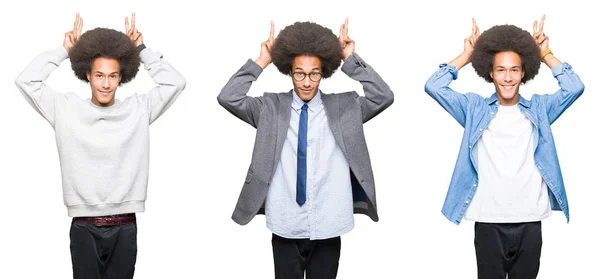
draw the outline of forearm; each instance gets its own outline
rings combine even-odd
[[[549,53],[542,58],[542,62],[546,64],[548,67],[552,69],[554,67],[560,64],[562,64],[562,62],[558,59],[551,53]]]
[[[466,119],[466,112],[468,104],[468,99],[467,95],[459,93],[449,87],[450,83],[458,77],[458,70],[455,65],[441,64],[439,69],[430,76],[425,85],[425,92],[439,104],[457,120],[460,124],[464,126]]]
[[[448,65],[456,67],[457,70],[459,70],[463,67],[470,63],[470,59],[471,53],[463,52],[461,54],[448,63]]]
[[[394,96],[392,91],[388,85],[374,69],[360,58],[357,53],[352,53],[343,64],[342,71],[347,74],[351,78],[360,82],[363,87],[364,97],[362,100],[361,106],[363,110],[363,122],[365,122],[372,118],[384,110],[392,104],[394,100]]]
[[[553,75],[557,80],[560,88],[555,94],[542,95],[542,97],[545,101],[549,120],[551,124],[576,100],[582,95],[585,87],[577,74],[573,71],[572,66],[565,62],[556,64],[551,70]]]
[[[68,55],[64,47],[61,46],[53,50],[44,52],[35,57],[28,65],[21,74],[17,77],[16,82],[17,86],[24,91],[23,93],[28,94],[33,90],[33,91],[47,80],[52,71],[53,71],[59,66],[61,62],[67,59]]]

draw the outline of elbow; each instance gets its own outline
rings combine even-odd
[[[15,80],[15,85],[20,89],[24,88],[28,81],[27,79],[23,77],[23,74],[20,74]]]
[[[388,90],[388,94],[385,95],[387,95],[386,102],[386,107],[387,107],[391,106],[394,102],[394,94],[392,90]]]
[[[187,84],[187,82],[184,77],[180,77],[180,78],[175,84],[177,92],[180,92],[184,90]]]
[[[585,89],[585,85],[582,83],[580,83],[578,87],[576,89],[576,91],[575,91],[578,96],[583,94],[583,93]]]
[[[221,105],[223,107],[227,107],[230,101],[227,97],[226,94],[225,95],[223,91],[217,96],[217,100],[220,106]]]
[[[432,94],[435,90],[433,85],[432,82],[428,81],[425,84],[424,89],[427,94],[432,95]]]

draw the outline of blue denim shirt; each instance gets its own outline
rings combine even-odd
[[[484,98],[477,94],[472,93],[462,94],[450,89],[449,84],[458,77],[458,70],[453,66],[442,64],[438,70],[430,77],[425,86],[425,91],[448,112],[465,128],[458,157],[442,210],[446,218],[458,225],[461,221],[478,187],[477,160],[477,142],[497,112],[499,103],[495,93],[488,98]],[[584,86],[569,64],[565,63],[552,67],[552,73],[558,81],[560,88],[555,94],[541,95],[535,93],[529,101],[519,96],[519,110],[535,125],[534,143],[535,147],[534,156],[534,162],[540,173],[550,190],[550,201],[552,210],[563,211],[569,222],[569,211],[567,198],[553,137],[550,126],[584,91]]]

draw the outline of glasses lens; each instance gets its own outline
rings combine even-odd
[[[309,74],[309,78],[314,82],[318,82],[321,78],[321,73],[315,72]]]
[[[294,71],[293,76],[296,81],[303,81],[305,79],[306,75],[305,73],[301,72],[295,72]]]

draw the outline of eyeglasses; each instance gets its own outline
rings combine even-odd
[[[316,82],[320,81],[321,77],[322,79],[322,74],[319,72],[313,72],[306,74],[308,73],[300,72],[293,72],[292,75],[293,79],[298,82],[304,81],[303,80],[308,76],[311,81]]]

